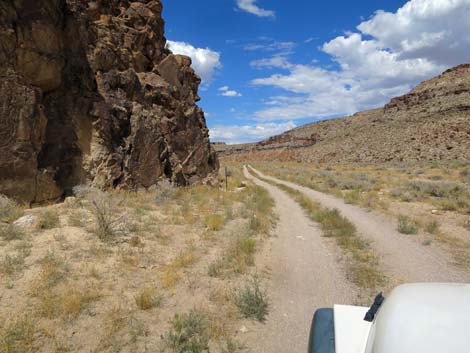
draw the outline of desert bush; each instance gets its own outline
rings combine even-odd
[[[162,301],[162,297],[157,295],[155,290],[156,289],[147,287],[141,289],[138,294],[134,297],[137,307],[142,310],[149,310],[155,307],[157,307],[161,305]]]
[[[10,223],[13,222],[22,216],[23,216],[24,213],[22,209],[17,203],[3,195],[0,195],[0,222]]]
[[[24,238],[25,234],[22,228],[13,224],[8,224],[4,225],[0,225],[0,238],[7,241],[15,240],[19,240]]]
[[[38,221],[37,228],[41,230],[46,230],[55,228],[59,226],[60,225],[60,221],[59,216],[57,211],[55,210],[49,209],[51,210],[47,210],[40,215]]]
[[[242,315],[246,318],[255,319],[261,322],[264,322],[268,313],[268,301],[266,293],[262,290],[259,277],[255,275],[243,288],[239,288],[235,290],[234,295],[234,302],[237,307]]]
[[[7,254],[6,254],[0,262],[0,273],[8,276],[12,276],[16,273],[22,271],[25,265],[25,260],[26,256],[23,253],[19,252],[13,255]]]
[[[176,314],[171,323],[171,330],[164,336],[164,340],[166,348],[175,353],[194,353],[209,352],[209,345],[210,337],[209,322],[207,316],[200,311],[193,310],[186,314]]]
[[[123,225],[123,216],[118,214],[116,209],[119,201],[101,191],[96,191],[90,196],[91,206],[91,210],[95,219],[95,232],[99,239],[103,241],[109,241],[113,240],[119,231],[123,231],[122,227]]]
[[[417,197],[426,197],[428,196],[442,198],[449,197],[453,195],[457,195],[465,190],[462,185],[457,183],[446,181],[425,181],[416,180],[409,182],[408,187],[413,191],[414,191]]]
[[[164,179],[157,184],[157,188],[155,199],[156,204],[161,204],[166,202],[173,198],[177,190],[177,189],[173,183],[167,179]]]
[[[6,325],[0,329],[0,353],[32,353],[37,351],[35,346],[36,324],[31,320],[30,315],[25,315],[11,320],[7,320]]]
[[[418,224],[413,220],[409,217],[405,215],[399,215],[398,218],[398,224],[397,229],[400,233],[405,234],[417,234],[419,229]]]

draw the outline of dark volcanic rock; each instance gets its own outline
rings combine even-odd
[[[89,182],[103,188],[128,188],[149,187],[165,176],[182,185],[203,181],[218,168],[217,158],[210,145],[203,111],[195,104],[199,99],[197,92],[200,80],[190,66],[190,58],[173,54],[165,48],[164,23],[161,17],[162,7],[160,0],[129,1],[125,0],[2,0],[0,4],[0,192],[25,202],[40,202],[60,198],[78,184]]]

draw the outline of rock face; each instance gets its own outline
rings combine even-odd
[[[276,160],[321,163],[375,163],[428,161],[447,160],[470,161],[470,64],[464,64],[448,70],[442,74],[419,85],[409,93],[391,100],[385,107],[355,114],[349,117],[333,119],[305,125],[258,143],[249,145],[221,146],[217,148],[221,155],[228,155],[237,160],[250,159],[269,161]]]
[[[148,187],[156,183],[161,176],[166,177],[181,185],[202,181],[219,167],[217,158],[210,145],[203,111],[195,104],[199,99],[197,92],[200,80],[194,72],[189,58],[173,54],[165,48],[164,23],[161,16],[163,6],[159,0],[1,0],[0,5],[0,192],[16,199],[32,203],[61,198],[75,185],[89,182],[101,188],[129,188]]]

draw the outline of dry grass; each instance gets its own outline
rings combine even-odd
[[[142,310],[149,310],[155,307],[161,306],[163,298],[161,295],[157,295],[156,288],[145,287],[140,289],[134,298],[135,298],[135,302],[138,308]]]
[[[245,278],[254,267],[255,253],[272,227],[272,202],[263,191],[243,181],[240,167],[236,167],[232,172],[228,190],[206,186],[196,186],[183,188],[163,187],[152,191],[103,193],[85,186],[74,188],[75,198],[70,198],[63,204],[25,211],[41,218],[41,228],[25,227],[22,235],[6,223],[2,224],[1,237],[4,252],[0,259],[0,318],[20,317],[20,313],[27,312],[27,320],[15,326],[13,321],[4,321],[0,324],[1,352],[71,352],[82,350],[92,352],[148,352],[160,351],[169,325],[175,334],[179,334],[172,322],[165,324],[162,318],[172,317],[183,307],[203,308],[208,336],[208,344],[222,352],[238,352],[243,347],[233,339],[239,320],[230,294],[232,287],[245,282]],[[222,271],[227,274],[211,279],[205,271],[215,258],[226,260],[229,253],[231,257]],[[214,286],[224,288],[224,298],[215,305],[212,294]],[[28,322],[32,323],[34,334],[29,334]],[[13,220],[18,217],[10,211],[8,220]],[[63,214],[65,222],[60,222]]]

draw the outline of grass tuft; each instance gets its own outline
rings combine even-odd
[[[155,290],[156,289],[147,287],[141,289],[138,294],[134,297],[137,307],[142,310],[149,310],[155,307],[159,307],[161,305],[162,301],[162,297],[157,295]]]

